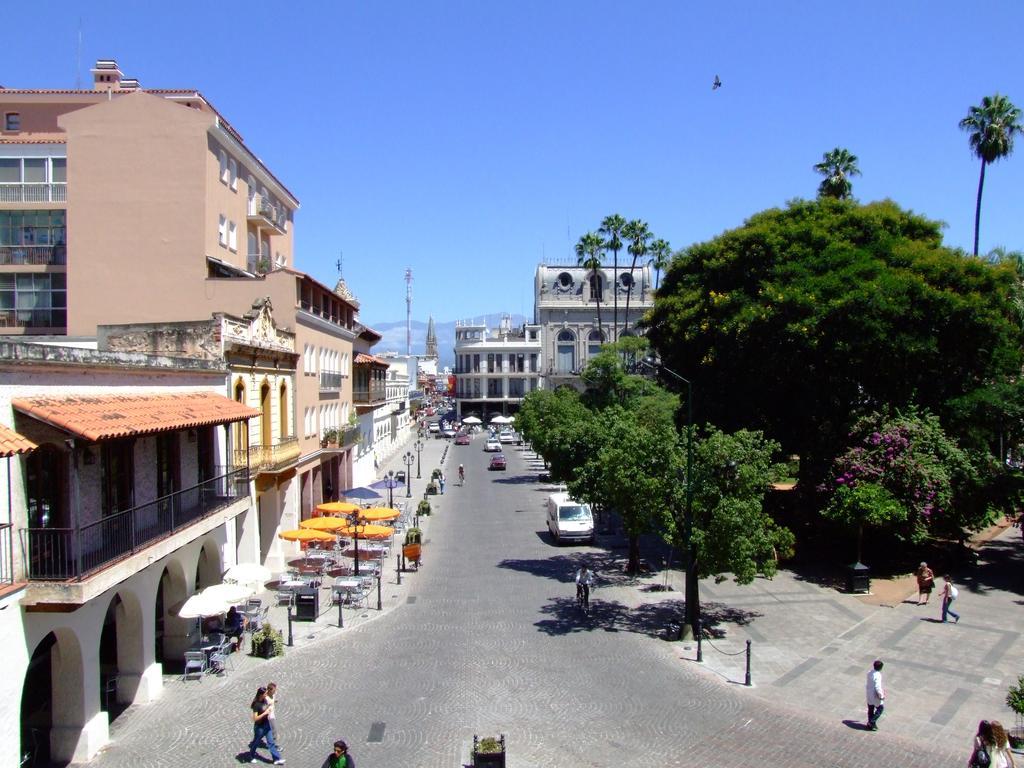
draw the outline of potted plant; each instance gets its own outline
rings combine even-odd
[[[428,483],[426,492],[430,495],[437,495],[439,492],[439,486],[436,481],[432,481]]]
[[[1017,683],[1009,687],[1006,698],[1006,704],[1015,714],[1016,718],[1015,727],[1009,730],[1009,739],[1011,748],[1016,749],[1024,748],[1024,675],[1018,677]]]
[[[335,447],[338,445],[339,431],[337,428],[329,427],[323,430],[321,443],[323,447]]]
[[[268,659],[284,654],[284,642],[282,632],[274,629],[270,622],[265,622],[260,629],[255,632],[252,637],[251,648],[252,655]]]
[[[440,478],[442,474],[442,470],[439,468],[435,468],[432,472],[431,476],[431,480],[436,480]]]
[[[416,527],[411,527],[406,531],[404,544],[422,544],[422,532],[420,528]]]
[[[479,738],[474,733],[472,760],[472,765],[477,768],[505,768],[506,760],[505,736],[501,734],[498,738],[490,737]]]
[[[419,502],[417,509],[417,515],[422,516],[429,516],[432,512],[431,506],[429,500],[424,499]],[[428,485],[428,493],[432,493],[431,492]],[[432,492],[436,493],[436,490]]]

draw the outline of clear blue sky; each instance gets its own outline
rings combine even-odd
[[[41,0],[4,6],[4,43],[0,48],[0,83],[9,87],[74,88],[80,22],[82,83],[96,58],[113,58],[145,87],[197,88],[220,110],[302,202],[296,223],[297,267],[332,285],[339,251],[344,253],[344,276],[362,303],[362,319],[370,324],[405,319],[404,268],[414,271],[414,319],[448,321],[493,312],[532,313],[533,270],[542,259],[571,258],[573,243],[609,212],[646,219],[654,233],[678,248],[713,237],[758,211],[815,194],[818,178],[811,169],[825,151],[840,145],[858,155],[863,176],[854,180],[854,194],[861,202],[887,198],[946,224],[946,244],[970,250],[979,166],[956,124],[981,97],[999,91],[1024,108],[1024,2],[887,1],[883,2],[619,2],[536,0],[509,2],[274,2],[78,3]],[[1024,248],[1024,141],[1015,155],[988,168],[983,205],[981,248]],[[724,87],[710,90],[717,73]]]

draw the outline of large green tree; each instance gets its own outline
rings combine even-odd
[[[971,150],[981,162],[976,204],[973,254],[977,257],[979,246],[980,214],[985,175],[987,165],[1012,154],[1015,136],[1024,130],[1021,121],[1021,111],[1006,97],[997,93],[983,98],[980,105],[970,107],[967,115],[959,123],[960,128],[968,132]]]
[[[858,417],[889,404],[898,407],[914,402],[944,417],[949,401],[1021,369],[1021,335],[1007,298],[1015,276],[1010,266],[989,264],[942,246],[939,224],[903,210],[889,201],[864,205],[824,198],[758,213],[739,228],[692,247],[675,258],[647,321],[648,337],[668,367],[693,380],[696,417],[725,429],[760,428],[788,452],[800,454],[800,486],[805,493],[820,484],[833,457],[845,448],[851,426]]]
[[[591,271],[591,279],[595,281],[597,289],[597,317],[599,329],[602,339],[604,339],[601,316],[601,295],[604,288],[603,279],[599,272],[602,265],[601,257],[604,249],[604,242],[598,233],[585,233],[575,245],[575,252],[577,256],[579,266]]]
[[[615,342],[618,337],[618,288],[619,284],[618,265],[618,253],[623,246],[622,235],[623,230],[627,223],[623,217],[617,213],[604,217],[597,232],[605,238],[605,248],[613,252],[613,330],[610,341]]]
[[[845,149],[838,147],[823,154],[823,160],[814,166],[814,170],[824,177],[818,188],[818,197],[829,197],[837,199],[849,199],[852,194],[852,186],[851,177],[860,175],[857,156]]]

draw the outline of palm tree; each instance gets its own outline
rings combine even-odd
[[[617,255],[623,244],[620,238],[626,223],[625,219],[619,213],[604,217],[597,232],[606,238],[605,247],[613,252],[613,307],[613,327],[612,342],[616,341],[618,334],[618,288]]]
[[[663,239],[657,239],[651,243],[649,249],[652,256],[648,263],[655,268],[656,276],[656,291],[660,286],[660,275],[663,270],[667,269],[671,256],[671,249],[669,243]]]
[[[859,158],[844,148],[837,147],[831,151],[824,153],[822,161],[814,165],[814,170],[823,175],[824,179],[819,186],[818,191],[819,197],[830,197],[842,200],[851,197],[852,187],[849,177],[861,175],[857,164]]]
[[[604,339],[601,316],[601,296],[603,292],[602,279],[598,272],[602,265],[601,257],[604,251],[605,243],[601,236],[596,233],[591,232],[581,236],[574,249],[578,259],[578,265],[590,271],[593,279],[597,285],[597,311],[598,331]]]
[[[629,307],[633,286],[633,275],[637,261],[648,254],[649,245],[648,241],[653,237],[646,222],[639,220],[632,220],[622,230],[623,236],[630,241],[627,251],[633,256],[629,273],[630,279],[629,291],[626,295],[626,303],[624,325],[624,334],[629,326]]]
[[[976,206],[974,242],[974,257],[978,255],[981,204],[986,166],[995,161],[1012,153],[1014,136],[1024,130],[1020,122],[1022,112],[1006,97],[997,93],[990,97],[983,97],[981,106],[971,106],[967,116],[959,122],[960,128],[970,132],[969,141],[972,150],[977,157],[981,159],[981,165]]]

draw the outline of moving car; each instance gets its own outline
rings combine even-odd
[[[500,432],[498,439],[502,443],[511,443],[515,441],[515,434],[510,430]]]
[[[461,433],[455,436],[455,445],[469,445],[471,441],[470,435],[466,433]]]
[[[502,449],[501,444],[497,439],[492,438],[488,438],[483,451],[492,452],[501,452]]]
[[[491,458],[488,468],[490,470],[498,470],[505,471],[507,468],[506,459],[503,454],[499,453]]]
[[[428,424],[428,431],[431,433],[436,433],[440,431],[440,426],[438,422],[435,421]]]
[[[592,544],[596,541],[593,517],[589,505],[575,500],[565,493],[554,493],[549,496],[547,502],[547,527],[557,543],[564,541],[582,541]]]

